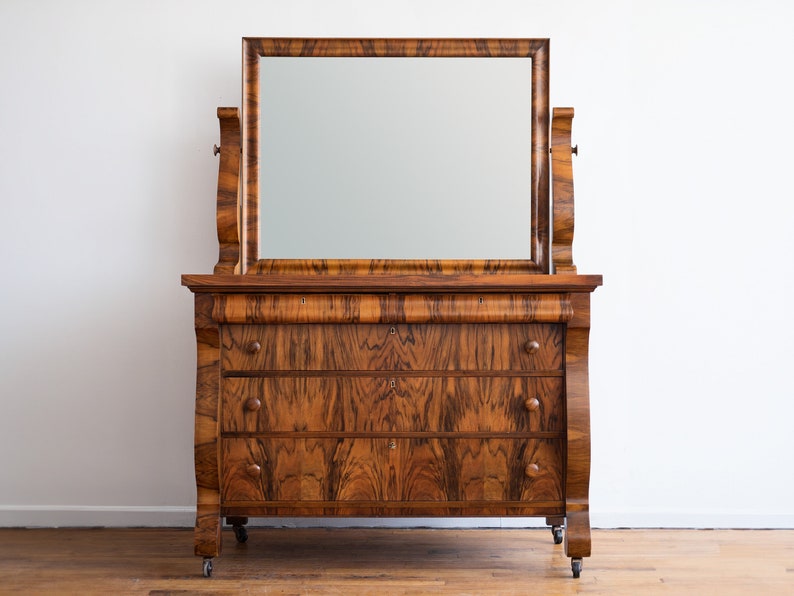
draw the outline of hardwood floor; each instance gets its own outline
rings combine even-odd
[[[192,555],[192,531],[183,529],[0,529],[0,593],[148,594],[228,594],[251,593],[288,594],[459,594],[485,595],[538,594],[591,594],[628,595],[663,594],[731,595],[794,594],[794,530],[594,530],[593,557],[585,560],[581,579],[571,578],[569,560],[563,557],[562,546],[554,546],[549,530],[252,529],[247,544],[238,545],[230,531],[224,531],[225,554],[216,560],[213,578],[201,578],[201,559]]]

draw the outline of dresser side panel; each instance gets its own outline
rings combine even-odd
[[[591,550],[591,535],[589,515],[589,491],[591,455],[589,390],[588,367],[589,339],[589,312],[590,298],[589,294],[578,294],[574,302],[575,313],[574,324],[567,325],[566,342],[566,409],[567,429],[566,486],[566,523],[565,544],[566,554],[570,557],[589,557]]]
[[[220,341],[218,327],[211,319],[212,297],[208,295],[195,295],[195,329],[197,344],[197,364],[194,443],[194,458],[197,493],[197,513],[194,537],[195,555],[213,557],[220,554],[221,544],[219,462],[219,417]]]

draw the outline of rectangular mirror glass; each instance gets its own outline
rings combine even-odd
[[[548,127],[546,60],[538,61],[538,50],[547,50],[547,40],[489,40],[478,45],[474,40],[278,40],[257,38],[244,40],[245,89],[244,126],[245,208],[243,214],[248,263],[261,259],[521,260],[531,269],[543,266],[539,242],[548,232],[547,131],[538,131],[538,124]]]
[[[529,195],[531,176],[531,59],[423,58],[299,58],[267,57],[260,63],[259,193],[260,256],[271,258],[479,259],[529,259],[531,217]]]

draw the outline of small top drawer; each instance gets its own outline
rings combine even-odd
[[[357,323],[361,324],[384,323],[403,323],[407,324],[440,323],[556,323],[569,321],[573,315],[569,294],[480,293],[464,294],[435,294],[431,293],[411,294],[266,294],[237,294],[215,296],[213,318],[220,323],[226,324]]]
[[[482,371],[561,370],[563,365],[563,326],[556,324],[433,324],[421,325],[349,324],[329,325],[292,324],[288,325],[227,325],[221,327],[221,360],[224,371],[281,370],[456,371]]]

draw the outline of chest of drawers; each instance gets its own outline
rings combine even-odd
[[[589,477],[589,422],[587,408],[587,337],[589,329],[589,294],[601,280],[591,276],[519,276],[461,281],[457,276],[441,277],[414,290],[398,276],[379,276],[349,284],[324,276],[185,276],[183,281],[195,292],[198,359],[195,448],[198,497],[195,553],[209,558],[220,554],[222,517],[236,527],[237,540],[245,540],[248,516],[543,516],[555,529],[565,524],[569,557],[589,556],[590,543],[587,497]]]
[[[195,468],[197,491],[195,554],[204,558],[204,576],[212,575],[212,558],[221,553],[221,519],[233,526],[238,541],[245,541],[249,516],[541,516],[552,528],[555,543],[563,543],[576,578],[590,550],[589,502],[590,452],[588,357],[591,294],[602,282],[600,275],[579,275],[571,257],[574,226],[572,108],[549,108],[549,39],[377,39],[243,38],[243,109],[218,108],[220,134],[217,205],[218,260],[213,275],[184,275],[181,282],[194,292],[198,360],[195,417]],[[309,73],[298,69],[275,84],[267,69],[285,63],[323,64],[322,77],[351,92],[338,107],[356,106],[351,122],[371,122],[365,126],[337,126],[342,109],[330,108],[326,94],[289,96],[282,113],[270,93]],[[376,65],[380,83],[391,79],[385,64],[418,68],[384,95],[389,102],[374,101],[371,89],[343,82],[341,73],[364,64]],[[435,94],[449,85],[420,83],[418,57],[427,67],[478,64],[451,103]],[[449,119],[468,95],[479,98],[498,72],[517,85]],[[437,104],[447,129],[413,126]],[[279,137],[273,124],[290,113],[299,114]],[[386,130],[400,107],[409,118]],[[350,138],[348,131],[367,128],[369,136]],[[317,138],[302,134],[334,124]],[[479,138],[474,132],[487,130],[497,135]],[[513,233],[518,242],[500,242]],[[342,71],[324,69],[345,63]]]

